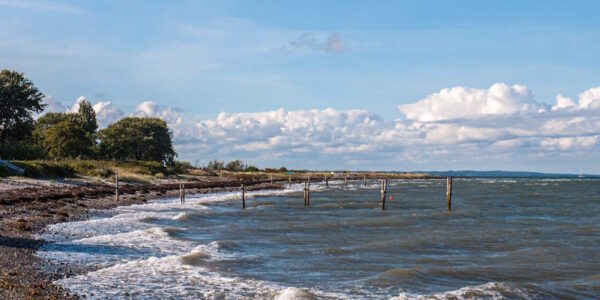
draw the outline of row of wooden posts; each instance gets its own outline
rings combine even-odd
[[[186,195],[185,184],[180,183],[179,186],[179,193],[180,201],[182,204],[185,203]],[[119,202],[119,177],[118,170],[115,175],[115,198],[116,202]]]
[[[304,183],[303,194],[304,206],[310,206],[310,175]],[[452,185],[452,177],[447,177],[446,179],[447,187],[446,191],[447,209],[449,212],[451,209]],[[387,179],[381,179],[381,206],[382,210],[385,210],[386,197],[387,191]],[[185,203],[186,194],[185,185],[180,183],[179,188],[180,203]],[[119,175],[117,170],[115,177],[116,190],[115,191],[115,198],[118,203],[119,199]],[[245,188],[244,184],[241,185],[242,201],[242,208],[245,209]],[[363,183],[366,188],[367,185],[366,174],[363,174]],[[346,174],[344,178],[344,185],[347,185],[348,181],[348,175]],[[289,175],[288,180],[289,185],[292,185],[291,175]],[[328,178],[329,177],[325,176],[325,183],[328,187]],[[273,177],[271,174],[270,179],[271,184],[273,184]]]
[[[308,176],[306,181],[304,181],[303,196],[304,206],[310,206],[310,176]],[[447,187],[446,191],[447,209],[449,212],[451,209],[452,185],[452,180],[451,176],[446,178]],[[387,179],[381,179],[381,204],[382,210],[385,210],[386,197],[387,191]],[[242,201],[242,208],[245,209],[245,188],[243,184],[241,185]],[[367,186],[366,173],[363,177],[363,183],[365,187]],[[348,175],[346,175],[344,179],[344,185],[347,185],[348,181]],[[291,174],[288,178],[289,185],[292,185]],[[325,181],[327,187],[328,185],[328,178],[329,177],[325,176]],[[271,185],[273,182],[272,175],[271,177]]]

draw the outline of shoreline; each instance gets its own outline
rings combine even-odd
[[[35,237],[49,225],[59,223],[85,220],[94,216],[97,210],[106,210],[121,206],[147,203],[152,199],[177,197],[179,193],[179,182],[155,185],[123,185],[120,191],[119,203],[114,200],[114,188],[104,185],[89,184],[85,186],[61,186],[55,189],[46,187],[40,189],[24,188],[0,192],[0,271],[0,299],[80,299],[78,295],[52,283],[56,280],[81,274],[83,270],[77,270],[67,265],[56,265],[36,256],[37,249],[49,242]],[[232,180],[219,180],[206,182],[185,182],[188,195],[233,191],[239,189],[240,182]],[[247,190],[270,189],[279,189],[283,187],[281,184],[260,182],[245,182]],[[36,198],[29,197],[33,194],[38,194]]]
[[[49,242],[35,237],[49,225],[59,223],[85,220],[94,216],[97,210],[107,210],[115,207],[146,203],[152,199],[178,197],[180,183],[185,184],[187,195],[232,191],[239,190],[241,184],[245,185],[247,191],[270,189],[282,189],[290,177],[279,174],[273,176],[273,184],[268,176],[253,176],[197,177],[181,179],[168,179],[153,183],[122,183],[119,190],[119,202],[115,202],[115,186],[104,182],[96,182],[85,179],[57,181],[52,180],[12,179],[2,179],[0,189],[0,299],[80,299],[78,295],[52,283],[58,279],[82,274],[85,270],[79,269],[75,270],[75,266],[55,265],[36,256],[37,249]],[[322,173],[295,174],[290,180],[295,183],[302,182],[309,174],[314,182],[324,181],[326,175]],[[432,176],[391,175],[390,178],[403,179],[438,179]],[[343,176],[329,176],[330,180],[344,180]],[[348,180],[362,180],[363,176],[349,176]],[[370,173],[366,178],[373,179],[382,175]]]

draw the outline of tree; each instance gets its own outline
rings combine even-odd
[[[245,170],[245,172],[257,172],[261,170],[254,166],[247,166]]]
[[[86,100],[84,100],[79,103],[79,107],[78,114],[82,121],[83,129],[93,137],[97,136],[96,135],[96,131],[98,128],[95,112],[91,103]]]
[[[225,164],[224,161],[219,161],[215,159],[209,162],[205,169],[208,170],[222,170],[225,168]]]
[[[15,71],[3,70],[0,73],[0,156],[24,157],[28,153],[20,153],[12,148],[26,149],[30,147],[21,147],[23,143],[29,142],[34,125],[33,114],[42,112],[45,106],[42,102],[44,95],[21,73]]]
[[[157,118],[148,118],[126,117],[98,132],[100,153],[107,159],[126,160],[140,160],[159,161],[168,165],[172,165],[177,154],[174,150],[172,144],[172,134],[169,130],[165,121]]]
[[[235,161],[230,161],[225,167],[227,170],[232,171],[244,171],[245,167],[245,166],[241,160],[233,160]]]
[[[53,159],[72,158],[83,158],[92,157],[94,153],[94,141],[89,133],[88,133],[82,120],[78,114],[64,114],[63,118],[55,124],[48,128],[43,133],[43,147],[47,152],[49,157]]]

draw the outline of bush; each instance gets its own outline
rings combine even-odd
[[[72,167],[64,163],[59,162],[41,161],[12,161],[10,162],[21,168],[25,169],[25,176],[30,177],[34,177],[38,178],[43,177],[75,177],[75,172]]]
[[[247,172],[257,172],[261,170],[254,166],[247,166],[245,170]]]
[[[117,169],[122,173],[126,173],[150,176],[156,176],[167,171],[166,167],[161,162],[147,161],[129,161],[121,162],[107,161],[85,160],[44,161],[11,161],[16,165],[26,170],[24,175],[28,177],[46,178],[59,177],[75,177],[76,175],[108,178],[114,175]]]
[[[168,173],[175,173],[173,174],[182,173],[186,173],[190,170],[195,169],[193,165],[190,163],[186,161],[174,161],[173,165],[167,168]]]
[[[227,170],[232,171],[243,171],[245,168],[245,166],[241,160],[233,160],[235,161],[230,161],[225,167]]]

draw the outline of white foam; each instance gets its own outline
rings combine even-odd
[[[497,282],[488,282],[488,283],[476,286],[467,286],[456,290],[426,295],[421,295],[409,293],[400,293],[399,296],[390,298],[390,300],[427,299],[505,299],[506,297],[505,293],[509,293],[513,297],[517,297],[527,299],[532,297],[523,291],[515,288],[512,288],[503,283]]]
[[[309,292],[308,291],[299,289],[295,287],[289,287],[280,291],[278,295],[273,299],[276,300],[304,300],[315,299],[315,296]]]
[[[173,224],[191,214],[211,214],[216,212],[205,204],[240,200],[241,192],[229,192],[199,195],[189,195],[185,204],[181,204],[178,199],[160,199],[149,203],[116,208],[109,211],[104,211],[96,217],[83,221],[50,225],[39,237],[54,242],[43,246],[38,252],[38,256],[55,262],[100,268],[87,274],[61,279],[57,283],[89,298],[212,298],[236,299],[247,297],[256,298],[303,299],[307,295],[316,295],[320,298],[340,298],[339,295],[326,293],[316,290],[302,290],[257,280],[228,277],[212,271],[201,265],[184,263],[185,258],[192,261],[196,258],[207,261],[246,259],[250,257],[235,250],[236,245],[225,241],[216,241],[200,245],[196,242],[173,238],[169,233],[180,229],[156,224],[155,220],[164,220],[164,223]],[[294,184],[283,190],[270,190],[250,191],[246,193],[247,197],[271,196],[285,195],[302,191],[303,184]],[[310,187],[315,191],[325,190],[324,184],[316,183]]]

